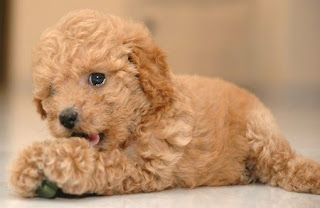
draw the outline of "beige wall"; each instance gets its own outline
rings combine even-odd
[[[146,21],[152,26],[156,40],[168,53],[169,61],[174,72],[179,73],[194,73],[213,76],[219,76],[246,86],[256,86],[263,88],[267,86],[278,87],[295,85],[319,87],[320,79],[320,65],[319,60],[320,36],[319,32],[320,18],[320,0],[239,0],[185,1],[112,0],[57,0],[53,1],[45,0],[11,0],[11,12],[9,51],[9,64],[10,86],[18,91],[26,89],[31,90],[30,65],[32,47],[43,30],[54,23],[69,11],[76,9],[87,8],[97,9],[104,12]]]
[[[288,40],[289,43],[288,52],[290,60],[288,68],[286,69],[284,78],[286,82],[291,82],[295,83],[299,85],[318,86],[319,88],[320,82],[320,0],[293,0],[292,3],[289,15],[289,29],[290,34]]]

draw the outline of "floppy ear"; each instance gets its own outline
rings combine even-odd
[[[139,72],[139,77],[141,86],[151,103],[153,110],[158,110],[171,104],[172,101],[173,91],[171,76],[170,70],[169,70],[164,52],[159,49],[155,44],[151,42],[142,44],[143,40],[140,45],[134,45],[132,52],[129,56],[129,60],[133,62],[137,68]]]
[[[40,114],[42,119],[44,119],[48,116],[47,115],[45,111],[42,106],[42,100],[38,99],[39,98],[34,98],[34,102],[35,102],[37,108],[37,112]]]

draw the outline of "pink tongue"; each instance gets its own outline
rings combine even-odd
[[[100,138],[99,134],[90,134],[87,139],[88,139],[91,144],[94,145],[98,144],[100,140]]]

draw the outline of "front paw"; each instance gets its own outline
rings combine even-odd
[[[10,184],[15,190],[18,194],[24,197],[32,197],[36,196],[36,190],[41,184],[44,179],[44,175],[42,169],[43,165],[42,161],[43,151],[43,147],[44,143],[36,143],[23,151],[21,153],[17,159],[12,165],[10,169],[11,174],[9,182]]]
[[[73,194],[79,195],[87,192],[90,187],[91,179],[94,172],[97,158],[97,152],[94,148],[90,146],[89,142],[83,139],[62,139],[50,144],[46,149],[44,155],[44,173],[47,179],[57,184],[58,187],[61,188],[64,193]]]

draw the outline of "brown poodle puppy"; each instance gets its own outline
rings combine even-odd
[[[154,43],[147,28],[141,24],[89,10],[82,10],[67,15],[58,24],[44,32],[35,49],[33,62],[34,92],[35,101],[42,118],[47,120],[50,130],[57,140],[38,142],[23,151],[12,166],[10,183],[19,194],[25,197],[36,197],[36,190],[44,179],[55,182],[65,193],[76,194],[93,193],[101,195],[107,195],[158,191],[175,187],[219,186],[237,184],[246,184],[256,181],[280,187],[290,191],[320,193],[320,164],[296,154],[290,147],[288,142],[281,134],[271,113],[255,96],[236,86],[221,80],[192,76],[173,76],[168,67],[165,54]]]

